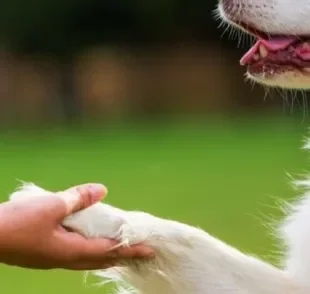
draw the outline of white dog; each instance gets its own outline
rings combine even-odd
[[[70,216],[64,221],[64,225],[88,237],[102,237],[116,239],[124,246],[142,242],[154,248],[157,257],[151,261],[127,261],[114,268],[95,272],[107,282],[116,282],[119,294],[133,293],[146,294],[254,294],[289,294],[310,293],[310,193],[304,196],[299,202],[291,206],[291,210],[279,230],[279,237],[283,238],[284,257],[283,268],[277,268],[259,259],[246,255],[199,229],[170,220],[166,220],[141,212],[128,212],[101,203]],[[249,32],[259,38],[258,42],[242,60],[241,63],[248,66],[248,73],[253,79],[270,85],[291,88],[310,88],[310,50],[305,36],[310,34],[310,0],[222,0],[219,6],[219,13],[224,20]],[[44,196],[48,192],[29,183],[11,195],[11,201],[18,201],[19,198]],[[302,183],[310,190],[310,181]]]

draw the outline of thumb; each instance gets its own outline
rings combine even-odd
[[[86,208],[98,202],[104,198],[107,194],[107,189],[104,185],[98,184],[85,184],[70,188],[64,191],[56,193],[56,197],[60,198],[60,200],[64,203],[66,208],[64,212],[61,217],[63,218],[73,213]]]

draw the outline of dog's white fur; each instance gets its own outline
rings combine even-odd
[[[309,16],[310,12],[310,2],[306,0],[299,1],[298,4],[289,0],[219,0],[219,11],[222,17],[223,18],[228,21],[235,19],[251,25],[260,30],[275,35],[309,35],[310,27],[310,20]],[[223,6],[227,1],[231,7],[231,16],[224,12]]]
[[[203,294],[242,293],[261,294],[310,293],[310,194],[306,194],[297,204],[292,205],[291,211],[280,229],[284,241],[285,253],[285,264],[281,270],[261,260],[245,254],[217,239],[202,230],[174,221],[162,219],[143,212],[129,211],[124,211],[106,204],[98,203],[65,219],[64,225],[80,233],[89,238],[98,237],[110,238],[118,240],[125,246],[142,242],[154,248],[156,255],[154,260],[127,261],[116,267],[95,272],[96,276],[101,276],[104,282],[115,282],[118,287],[117,293],[122,294],[134,293],[145,294]],[[33,197],[43,197],[51,193],[32,184],[25,184],[10,196],[10,201],[16,201]],[[310,188],[310,182],[303,183]]]
[[[271,35],[295,35],[299,36],[303,35],[310,36],[310,0],[224,0],[220,0],[217,12],[218,17],[233,27],[243,28],[237,24],[243,23]],[[310,72],[309,68],[298,70],[295,68],[284,68],[280,72],[274,73],[273,72],[258,74],[252,74],[248,73],[248,77],[257,82],[265,84],[269,86],[293,89],[310,89]]]

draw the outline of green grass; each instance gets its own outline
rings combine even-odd
[[[280,214],[275,205],[275,198],[290,199],[296,194],[291,188],[286,172],[294,174],[304,173],[307,166],[307,153],[300,151],[302,137],[307,134],[306,124],[292,119],[280,120],[263,118],[254,120],[245,119],[231,122],[218,120],[201,122],[155,123],[131,124],[103,129],[85,128],[70,130],[48,130],[32,132],[8,132],[0,134],[0,193],[3,201],[17,184],[16,179],[34,182],[48,189],[59,189],[88,181],[105,183],[109,188],[110,193],[107,202],[125,209],[141,209],[160,216],[175,219],[202,227],[211,233],[243,250],[269,258],[270,251],[274,242],[264,224]],[[14,293],[35,294],[74,293],[79,294],[105,291],[83,286],[83,273],[72,273],[64,271],[32,271],[1,266],[1,291],[7,294]]]

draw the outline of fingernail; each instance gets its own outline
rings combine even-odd
[[[92,184],[88,185],[88,190],[90,194],[92,201],[92,203],[98,202],[99,201],[104,197],[106,196],[108,192],[106,187],[104,185],[100,184]]]

